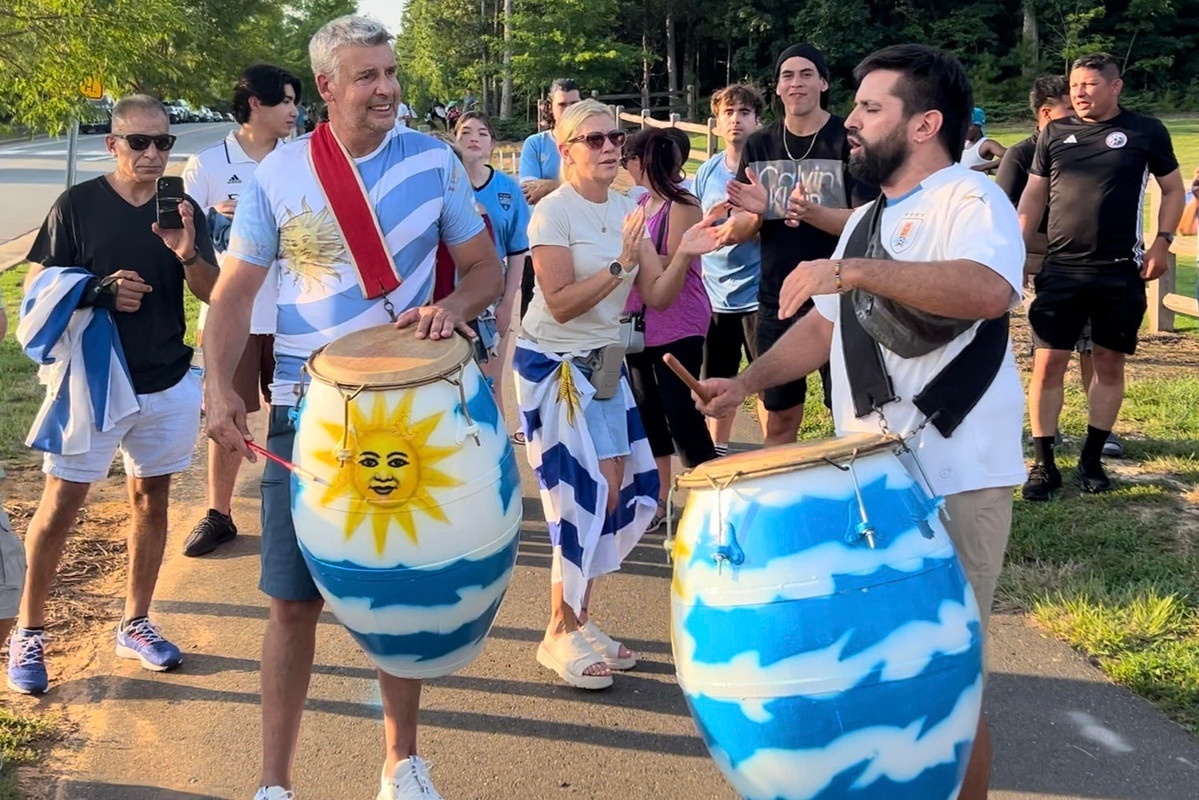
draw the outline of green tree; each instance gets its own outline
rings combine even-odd
[[[172,37],[185,26],[183,9],[177,0],[156,0],[152,4],[139,0],[8,0],[0,10],[0,119],[8,123],[60,132],[85,104],[79,88],[86,80],[99,79],[108,90],[118,94],[134,83],[140,70],[170,50]]]

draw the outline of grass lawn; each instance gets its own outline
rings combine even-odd
[[[43,718],[34,718],[17,714],[0,705],[0,800],[19,800],[20,796],[17,789],[14,768],[19,765],[33,763],[37,758],[37,753],[33,746],[38,740],[43,739],[53,733],[54,727],[51,722]]]

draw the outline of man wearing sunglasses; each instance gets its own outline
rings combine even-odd
[[[27,534],[28,572],[17,628],[10,641],[8,686],[23,693],[43,693],[48,687],[43,645],[44,607],[69,530],[94,481],[105,479],[117,449],[122,452],[130,502],[129,573],[123,616],[117,632],[117,655],[139,660],[144,668],[162,672],[182,662],[181,650],[162,636],[147,618],[166,541],[170,475],[188,468],[199,427],[201,390],[198,376],[190,368],[192,349],[185,344],[184,287],[206,301],[216,280],[215,256],[202,210],[189,197],[178,205],[182,228],[161,229],[157,222],[156,189],[175,141],[164,106],[151,96],[132,95],[115,104],[106,147],[116,161],[113,172],[70,188],[53,205],[27,257],[32,264],[25,288],[46,267],[81,267],[93,273],[79,297],[79,308],[100,308],[111,312],[139,409],[104,431],[92,425],[88,450],[72,455],[47,451],[44,457],[45,490]]]

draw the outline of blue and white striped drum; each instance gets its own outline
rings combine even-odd
[[[983,684],[981,627],[977,604],[933,501],[896,456],[897,441],[878,435],[858,435],[734,455],[705,464],[677,479],[690,492],[673,547],[672,640],[678,678],[698,728],[716,763],[737,791],[748,799],[945,800],[958,796],[979,718]]]
[[[522,508],[518,468],[503,422],[485,379],[472,358],[472,346],[460,336],[438,341],[416,339],[411,330],[384,326],[354,332],[313,353],[306,368],[312,379],[299,406],[293,460],[316,480],[293,475],[293,518],[300,547],[317,587],[334,614],[381,670],[400,677],[424,679],[446,675],[464,667],[479,653],[510,581],[516,558]]]

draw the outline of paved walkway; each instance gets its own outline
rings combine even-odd
[[[521,453],[525,517],[518,563],[509,592],[483,654],[459,675],[428,683],[423,704],[420,744],[440,791],[451,799],[631,798],[635,800],[729,800],[733,797],[697,736],[673,676],[668,631],[669,570],[658,536],[647,536],[619,574],[603,582],[595,611],[609,629],[642,655],[641,666],[603,693],[583,693],[563,686],[533,659],[545,623],[550,550],[535,485]],[[87,744],[68,762],[56,796],[60,800],[154,800],[213,798],[250,800],[256,786],[259,754],[258,660],[268,607],[258,590],[257,468],[243,470],[234,511],[243,534],[215,557],[193,560],[177,555],[183,536],[202,512],[203,462],[181,478],[172,515],[172,537],[154,611],[167,632],[187,650],[181,671],[157,675],[105,654],[92,677],[58,689]],[[987,701],[996,748],[995,800],[1062,800],[1080,798],[1176,800],[1199,797],[1199,743],[1130,692],[1112,685],[1073,651],[1035,631],[1022,617],[999,616],[992,619],[992,672]],[[374,672],[340,625],[327,615],[320,627],[316,666],[299,747],[296,775],[299,800],[367,800],[375,797],[383,755],[380,710]],[[757,434],[750,419],[740,420],[736,438],[752,442]]]

